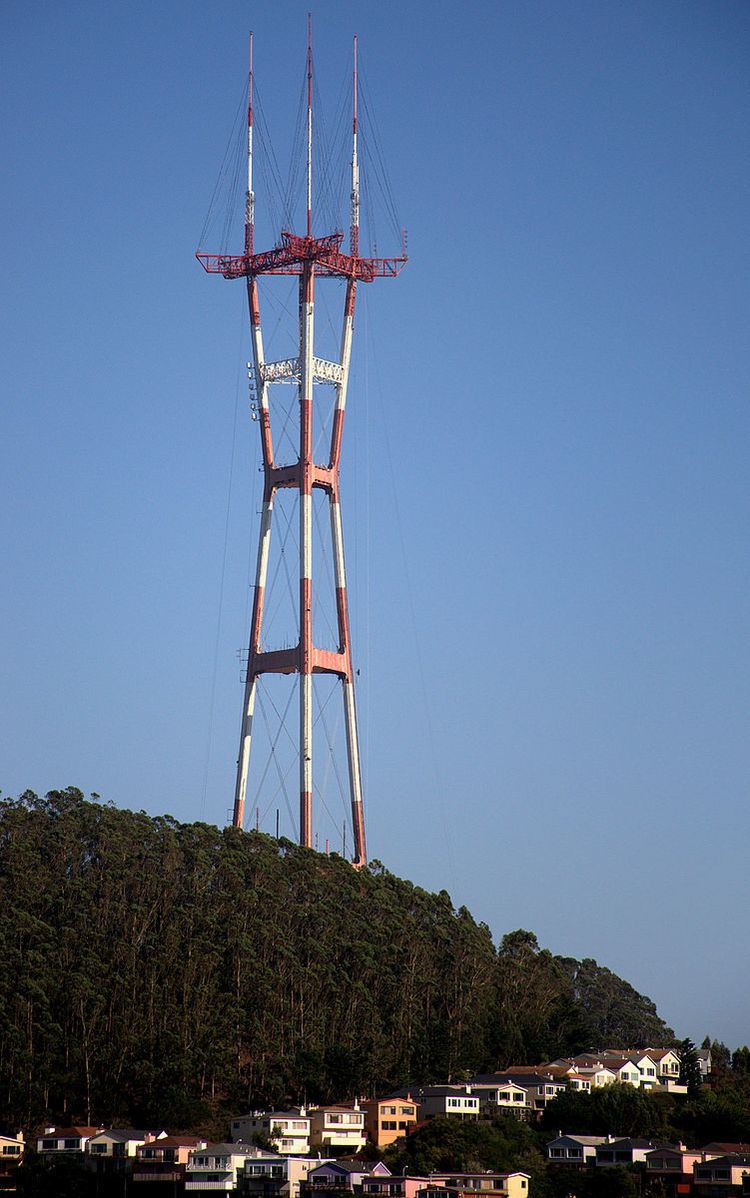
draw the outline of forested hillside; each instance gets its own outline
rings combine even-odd
[[[489,929],[452,904],[446,891],[434,895],[394,876],[376,862],[360,873],[338,856],[327,857],[259,834],[157,818],[86,800],[70,788],[41,798],[29,793],[0,805],[0,1121],[13,1127],[41,1120],[127,1122],[180,1129],[222,1127],[227,1109],[382,1092],[399,1083],[452,1078],[524,1061],[531,1063],[594,1045],[660,1044],[673,1038],[649,1000],[590,959],[579,962],[540,950],[531,932],[512,932],[495,948]]]

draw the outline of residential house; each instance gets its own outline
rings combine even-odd
[[[207,1147],[207,1141],[196,1136],[181,1135],[179,1136],[168,1136],[139,1145],[136,1149],[136,1159],[133,1165],[132,1182],[141,1185],[154,1182],[180,1184],[183,1180],[190,1152]]]
[[[750,1185],[750,1153],[732,1153],[696,1163],[693,1173],[694,1194],[720,1195],[739,1194],[746,1193]]]
[[[489,1107],[512,1111],[517,1114],[527,1112],[531,1105],[529,1101],[529,1089],[517,1081],[507,1077],[504,1081],[492,1087],[484,1086],[478,1088],[482,1107]]]
[[[712,1063],[711,1050],[700,1048],[695,1050],[701,1075],[701,1079],[705,1081],[712,1072]]]
[[[249,1144],[231,1143],[216,1143],[190,1151],[185,1172],[185,1193],[195,1194],[203,1192],[214,1196],[222,1194],[227,1195],[236,1193],[241,1183],[239,1178],[244,1178],[245,1165],[248,1158],[278,1160],[277,1154],[267,1152]]]
[[[257,1112],[231,1120],[231,1140],[251,1143],[257,1135],[261,1135],[269,1140],[280,1155],[288,1154],[306,1156],[310,1150],[310,1141],[311,1121],[304,1106],[285,1111],[269,1112]]]
[[[21,1163],[25,1148],[23,1132],[18,1132],[16,1136],[0,1135],[0,1194],[16,1194],[16,1178],[15,1173],[17,1166]]]
[[[395,1091],[392,1097],[405,1097],[409,1096],[417,1102],[420,1108],[420,1118],[427,1119],[439,1116],[467,1119],[478,1119],[480,1108],[480,1099],[471,1085],[428,1085]]]
[[[528,1067],[515,1066],[504,1072],[477,1075],[471,1079],[470,1086],[472,1093],[487,1097],[482,1100],[495,1102],[493,1096],[499,1089],[503,1089],[510,1085],[516,1087],[517,1092],[524,1090],[526,1094],[526,1108],[532,1111],[539,1111],[544,1109],[549,1101],[568,1088],[564,1070],[552,1070],[546,1066]],[[520,1111],[520,1104],[511,1102],[511,1105]]]
[[[90,1126],[56,1127],[46,1127],[43,1135],[37,1138],[36,1146],[38,1154],[59,1153],[83,1153],[86,1149],[91,1137],[103,1132],[103,1128]]]
[[[601,1144],[596,1147],[596,1166],[630,1166],[636,1164],[645,1164],[648,1153],[656,1149],[674,1147],[663,1141],[634,1138],[622,1138],[616,1139],[610,1136]]]
[[[310,1148],[316,1150],[348,1151],[354,1153],[362,1150],[366,1144],[364,1131],[365,1113],[358,1102],[348,1105],[336,1105],[309,1109],[310,1125]]]
[[[429,1186],[431,1178],[424,1176],[409,1175],[395,1176],[381,1176],[374,1175],[363,1178],[362,1189],[363,1198],[416,1198],[417,1194]]]
[[[365,1132],[370,1142],[380,1148],[385,1147],[406,1134],[415,1127],[419,1116],[419,1105],[408,1094],[406,1098],[391,1098],[366,1100],[361,1104],[365,1114]]]
[[[92,1158],[120,1160],[135,1157],[138,1147],[156,1140],[167,1138],[167,1132],[163,1130],[159,1131],[130,1129],[107,1129],[89,1137],[87,1149]]]
[[[590,1075],[578,1072],[572,1072],[568,1074],[568,1085],[571,1090],[584,1093],[590,1093],[592,1088],[592,1079]]]
[[[25,1142],[23,1132],[19,1131],[16,1136],[10,1136],[0,1135],[0,1166],[10,1163],[11,1164],[19,1162],[23,1156],[25,1148]]]
[[[382,1162],[368,1162],[360,1160],[347,1160],[343,1159],[325,1162],[310,1170],[306,1182],[300,1187],[300,1193],[309,1198],[317,1194],[350,1194],[361,1190],[365,1178],[373,1180],[391,1177],[390,1169]]]
[[[548,1161],[556,1164],[573,1165],[596,1164],[596,1150],[598,1146],[606,1142],[606,1137],[590,1135],[566,1135],[559,1133],[557,1137],[546,1144]]]
[[[529,1175],[523,1172],[516,1171],[505,1173],[486,1172],[476,1173],[439,1173],[435,1172],[430,1174],[430,1187],[438,1186],[440,1188],[419,1192],[419,1198],[476,1198],[480,1194],[485,1198],[529,1198]]]
[[[649,1178],[658,1177],[671,1188],[672,1193],[689,1193],[695,1164],[705,1159],[705,1154],[698,1150],[689,1150],[681,1143],[673,1147],[663,1147],[652,1150],[646,1154],[646,1171]]]
[[[648,1048],[648,1054],[655,1063],[658,1070],[658,1076],[663,1085],[665,1081],[677,1082],[680,1074],[680,1057],[673,1049],[666,1049]]]
[[[249,1158],[245,1160],[242,1192],[249,1198],[299,1198],[302,1183],[306,1182],[310,1171],[321,1166],[322,1162],[320,1157],[301,1157],[296,1155],[275,1157]]]

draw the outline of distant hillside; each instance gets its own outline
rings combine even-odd
[[[0,801],[0,1121],[12,1127],[41,1120],[123,1121],[180,1128],[222,1126],[225,1110],[383,1091],[396,1084],[452,1078],[521,1061],[532,1063],[594,1045],[660,1044],[673,1038],[651,1001],[592,960],[579,962],[540,950],[532,933],[512,932],[495,949],[489,929],[463,908],[455,911],[447,893],[431,894],[373,864],[359,874],[338,856],[327,857],[260,834],[157,818],[84,800],[78,790]]]

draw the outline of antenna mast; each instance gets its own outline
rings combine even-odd
[[[248,133],[247,176],[247,185],[245,209],[245,254],[249,256],[253,254],[254,230],[254,198],[252,177],[253,173],[253,35],[251,31],[249,39],[249,84],[247,125]]]
[[[353,124],[352,135],[353,145],[352,149],[351,208],[350,239],[350,252],[353,257],[358,256],[359,222],[359,175],[357,137],[357,91],[358,87],[357,68],[357,36],[354,34],[353,45]]]
[[[312,237],[312,23],[311,14],[308,14],[307,78],[307,238]]]

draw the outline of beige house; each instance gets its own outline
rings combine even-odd
[[[431,1198],[442,1198],[442,1188],[450,1198],[488,1198],[529,1198],[529,1185],[530,1175],[520,1171],[502,1173],[488,1172],[478,1173],[430,1173],[430,1183],[441,1187],[440,1191],[435,1191]]]
[[[233,1194],[239,1189],[243,1182],[246,1161],[250,1158],[278,1162],[278,1155],[264,1151],[253,1146],[236,1143],[216,1143],[190,1152],[185,1174],[185,1192],[207,1191],[213,1194]]]
[[[318,1157],[278,1156],[279,1157],[246,1158],[244,1163],[243,1192],[249,1198],[268,1195],[270,1186],[282,1198],[299,1198],[300,1184],[306,1181],[310,1171],[319,1167],[325,1162]]]
[[[23,1156],[25,1148],[25,1144],[23,1132],[19,1131],[16,1136],[12,1136],[0,1135],[0,1176],[6,1166],[16,1164],[20,1162]]]
[[[130,1129],[109,1129],[98,1133],[89,1139],[87,1149],[92,1157],[118,1159],[135,1157],[138,1147],[167,1137],[167,1132],[163,1130],[159,1131]]]
[[[732,1153],[694,1164],[693,1179],[695,1193],[699,1194],[704,1190],[707,1194],[728,1192],[728,1187],[734,1187],[738,1193],[747,1191],[742,1187],[750,1183],[742,1180],[750,1178],[750,1153]],[[721,1189],[713,1189],[721,1185]]]
[[[334,1105],[309,1109],[310,1127],[310,1149],[315,1150],[325,1150],[330,1149],[355,1153],[361,1151],[365,1145],[365,1112],[356,1101],[350,1105]]]

